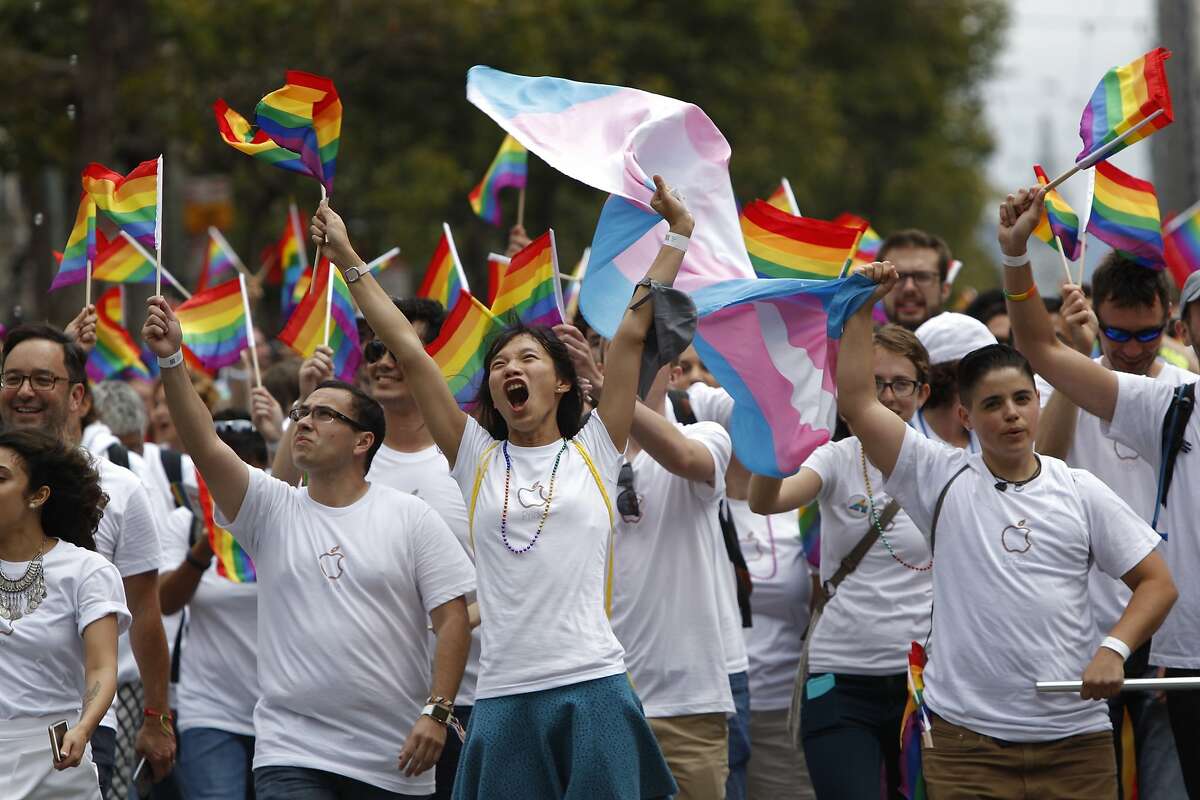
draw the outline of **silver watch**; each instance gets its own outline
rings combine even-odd
[[[365,263],[357,266],[348,267],[342,271],[343,276],[347,284],[351,284],[359,280],[362,275],[369,271]]]

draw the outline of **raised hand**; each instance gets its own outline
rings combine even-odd
[[[261,386],[252,388],[251,395],[251,419],[255,427],[268,443],[278,442],[282,435],[283,412],[279,404],[270,392]]]
[[[155,355],[161,358],[169,357],[180,350],[183,339],[180,325],[170,306],[162,296],[155,296],[147,299],[148,314],[142,330],[143,339]]]
[[[1039,186],[1028,189],[1021,189],[1013,194],[1009,194],[999,208],[999,223],[998,238],[1002,251],[1006,255],[1016,257],[1026,253],[1028,239],[1037,225],[1044,209],[1044,192]]]
[[[1077,351],[1090,356],[1099,331],[1098,320],[1081,287],[1075,284],[1067,283],[1062,285],[1062,295],[1063,303],[1059,313],[1066,323],[1071,340],[1071,344]]]
[[[71,338],[88,353],[92,350],[96,342],[97,311],[94,305],[89,304],[84,307],[64,329],[64,333]]]
[[[898,280],[898,274],[893,264],[888,261],[860,265],[854,269],[854,274],[863,275],[877,285],[866,307],[870,307],[888,293]]]
[[[532,241],[522,225],[518,224],[513,226],[509,232],[509,237],[505,255],[510,258],[517,253],[529,245]]]
[[[313,355],[304,361],[299,371],[299,386],[301,399],[306,398],[316,387],[320,383],[333,377],[333,350],[325,345],[318,345]]]
[[[660,175],[653,175],[656,191],[650,202],[652,209],[665,218],[669,225],[671,231],[686,236],[690,236],[694,227],[695,222],[687,206],[683,195],[666,183]]]
[[[590,346],[581,331],[574,326],[566,324],[555,325],[553,329],[560,340],[567,348],[581,384],[588,383],[588,395],[598,398],[603,384],[603,374],[601,369],[596,363]]]
[[[340,268],[358,266],[363,263],[350,244],[346,227],[342,218],[328,206],[327,200],[323,200],[311,222],[310,232],[313,243],[324,248],[332,263]]]

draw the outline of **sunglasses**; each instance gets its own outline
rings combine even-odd
[[[393,361],[396,361],[395,355],[378,339],[374,339],[363,346],[363,358],[369,364],[373,364],[382,359],[385,354],[391,355]]]
[[[330,407],[323,405],[297,405],[291,409],[288,415],[293,423],[297,423],[311,414],[313,421],[320,423],[327,423],[337,420],[359,431],[368,431],[367,427],[353,419]]]
[[[1162,336],[1166,326],[1165,322],[1160,326],[1133,331],[1105,325],[1100,321],[1100,328],[1104,336],[1115,343],[1125,343],[1135,338],[1139,343],[1149,343]]]
[[[642,517],[639,500],[634,485],[634,471],[631,465],[627,462],[622,465],[620,470],[617,483],[620,490],[616,500],[617,509],[623,520],[628,523],[635,523]]]

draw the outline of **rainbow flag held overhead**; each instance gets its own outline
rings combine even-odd
[[[97,163],[91,163],[85,168],[82,178],[83,187],[95,202],[97,209],[146,248],[158,251],[161,238],[160,204],[161,200],[162,156],[154,160],[142,162],[127,175],[123,176]]]
[[[206,250],[201,272],[196,291],[205,291],[209,286],[225,281],[228,275],[236,273],[235,257],[226,248],[222,238],[214,234],[214,229],[210,228]]]
[[[922,755],[922,742],[931,747],[930,732],[931,726],[924,699],[923,671],[926,663],[926,656],[923,646],[914,641],[910,647],[908,674],[908,697],[902,717],[900,740],[901,750],[900,769],[904,795],[910,800],[925,800],[927,793],[923,772]]]
[[[767,198],[766,202],[770,205],[786,213],[796,216],[800,216],[798,207],[788,179],[785,177],[781,179],[779,187]]]
[[[1158,203],[1154,187],[1150,182],[1136,178],[1103,160],[1095,165],[1095,186],[1091,211],[1086,230],[1108,244],[1123,256],[1145,267],[1162,269],[1165,261]]]
[[[1168,220],[1164,228],[1164,254],[1167,266],[1177,286],[1181,288],[1190,273],[1200,269],[1200,208],[1196,208],[1181,224],[1177,218]]]
[[[1043,214],[1034,232],[1035,236],[1055,249],[1061,248],[1068,260],[1073,261],[1078,260],[1081,243],[1079,233],[1079,220],[1076,213],[1056,189],[1052,189],[1046,196]],[[1049,179],[1040,164],[1035,164],[1033,168],[1039,185],[1044,186],[1048,185]]]
[[[1110,69],[1099,82],[1084,110],[1080,123],[1080,136],[1084,148],[1076,157],[1077,164],[1092,155],[1119,136],[1157,113],[1155,118],[1126,139],[1106,156],[1107,158],[1128,146],[1149,136],[1173,121],[1172,103],[1164,63],[1172,54],[1164,48],[1156,48],[1124,66]]]
[[[339,271],[324,258],[316,276],[316,285],[301,300],[277,338],[304,359],[312,356],[318,345],[325,344],[326,326],[325,320],[328,312],[328,345],[334,352],[334,372],[338,379],[350,382],[354,380],[361,356],[354,302],[349,289]]]
[[[487,306],[490,307],[494,302],[498,292],[501,280],[511,261],[510,257],[495,253],[489,253],[487,259],[488,288],[487,295]]]
[[[235,583],[249,583],[256,582],[256,571],[253,561],[229,531],[218,525],[215,520],[214,503],[205,481],[198,471],[196,475],[198,488],[199,502],[202,510],[204,526],[210,546],[216,558],[217,574]]]
[[[842,273],[847,261],[855,252],[855,246],[864,230],[811,218],[798,217],[782,212],[763,201],[757,200],[744,207],[741,217],[741,225],[751,262],[758,276],[764,278],[794,278],[816,280],[836,278]]]
[[[239,279],[235,278],[196,294],[176,308],[175,313],[182,327],[184,343],[207,369],[214,370],[236,363],[241,353],[248,345],[248,324],[245,301]]]
[[[425,348],[438,365],[458,404],[465,409],[473,407],[477,399],[479,388],[487,373],[484,357],[491,339],[503,330],[503,323],[475,298],[464,290],[456,303],[453,311],[445,320],[438,338]]]
[[[150,283],[155,281],[156,264],[153,258],[133,239],[119,235],[110,243],[102,232],[98,232],[98,254],[93,267],[93,279],[113,283]]]
[[[87,357],[86,368],[89,379],[94,382],[125,375],[150,379],[150,373],[143,361],[138,347],[129,333],[123,326],[122,287],[115,286],[102,293],[96,302],[97,320],[95,345]]]
[[[552,228],[513,256],[510,265],[502,276],[496,298],[490,309],[493,315],[503,320],[515,317],[525,324],[550,327],[562,323],[565,318],[559,270]]]
[[[457,253],[448,224],[443,223],[443,232],[417,292],[417,296],[437,300],[450,313],[464,291],[469,291],[466,277]]]
[[[506,188],[525,188],[527,179],[527,150],[512,135],[506,135],[494,159],[481,180],[467,196],[472,208],[477,215],[492,225],[501,225],[501,210],[499,202],[499,192]]]
[[[566,320],[573,324],[578,311],[579,298],[591,253],[591,248],[587,247],[584,251],[572,274],[571,279],[567,281],[566,287],[563,293]]]
[[[863,233],[853,260],[852,266],[875,262],[882,244],[882,239],[865,218],[845,212],[834,218],[833,223],[856,229],[863,229]]]
[[[76,217],[60,260],[58,271],[50,287],[50,291],[81,282],[87,278],[87,261],[95,262],[97,249],[96,236],[96,205],[91,196],[85,192],[81,198]]]

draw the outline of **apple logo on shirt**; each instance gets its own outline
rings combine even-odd
[[[318,557],[319,565],[325,577],[331,580],[338,580],[344,573],[343,564],[345,558],[339,545],[333,547],[327,552]]]
[[[518,500],[521,505],[526,508],[539,508],[546,505],[549,499],[546,494],[546,491],[539,480],[530,487],[526,488],[520,488],[518,492]]]
[[[1006,526],[1003,530],[1001,539],[1004,550],[1011,553],[1025,553],[1031,548],[1031,531],[1026,525],[1026,520],[1022,519],[1013,525]]]

